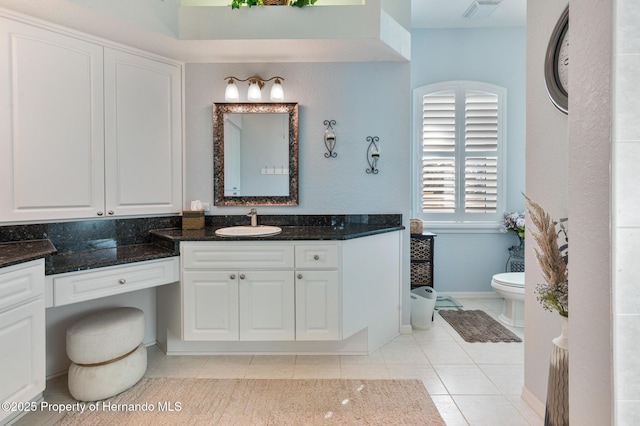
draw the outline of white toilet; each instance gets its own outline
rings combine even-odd
[[[491,286],[500,296],[504,298],[503,312],[499,316],[499,320],[505,324],[511,326],[520,327],[524,327],[524,303],[525,289],[524,284],[525,272],[512,272],[510,273],[503,273],[497,274],[492,277]]]

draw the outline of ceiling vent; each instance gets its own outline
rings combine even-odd
[[[491,15],[498,7],[503,0],[474,0],[463,14],[462,17],[469,19],[480,19],[485,18]]]

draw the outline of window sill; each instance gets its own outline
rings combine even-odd
[[[440,221],[436,222],[432,221],[423,221],[423,227],[425,231],[431,231],[437,233],[468,233],[466,234],[475,233],[503,233],[500,229],[500,224],[496,222],[454,222]]]

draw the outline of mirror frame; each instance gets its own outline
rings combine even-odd
[[[298,103],[213,103],[213,155],[214,205],[219,206],[298,206]],[[224,191],[224,117],[225,113],[287,113],[289,118],[289,195],[285,196],[225,196]]]

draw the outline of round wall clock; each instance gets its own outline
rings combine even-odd
[[[549,97],[555,106],[566,115],[568,111],[569,46],[569,6],[567,6],[557,23],[550,38],[546,54],[544,71],[546,87]]]

